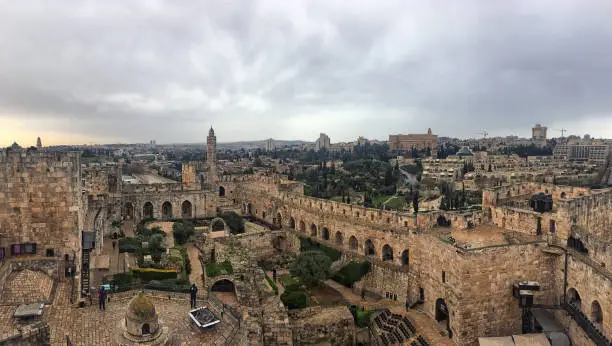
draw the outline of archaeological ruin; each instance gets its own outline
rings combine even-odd
[[[563,334],[574,345],[609,345],[612,335],[612,189],[591,189],[522,181],[484,189],[481,209],[467,212],[435,210],[417,213],[394,212],[306,196],[303,184],[277,174],[217,175],[216,138],[212,127],[207,140],[207,161],[185,163],[182,167],[182,182],[152,180],[139,183],[126,181],[122,165],[85,167],[78,152],[59,153],[38,148],[0,150],[0,311],[1,345],[185,344],[248,345],[352,344],[479,345],[479,339],[547,331],[540,316],[547,315],[563,327],[546,335]],[[199,234],[187,249],[197,281],[197,304],[208,307],[219,323],[203,331],[189,320],[189,292],[165,292],[139,287],[110,295],[107,310],[98,312],[95,293],[110,265],[128,270],[136,266],[125,252],[114,256],[115,240],[147,220],[163,221],[210,219],[211,229]],[[346,291],[369,303],[394,307],[376,309],[368,327],[357,327],[347,306],[321,306],[289,310],[267,282],[271,272],[258,264],[271,258],[298,254],[304,238],[341,253],[331,267],[340,267],[352,261],[369,261],[372,270]],[[212,222],[226,211],[234,211],[262,227],[231,235],[221,218],[222,231],[214,232]],[[43,303],[42,315],[25,319],[12,316],[19,305]],[[207,268],[222,262],[232,269],[211,276]],[[516,284],[534,288],[512,292]],[[403,312],[418,311],[417,318]]]

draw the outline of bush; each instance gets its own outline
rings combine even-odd
[[[144,288],[164,291],[175,292],[188,293],[190,290],[190,284],[187,280],[179,279],[166,279],[164,280],[153,280],[146,284]]]
[[[367,261],[361,262],[352,261],[339,270],[332,278],[333,280],[342,284],[345,286],[350,287],[356,282],[360,281],[362,277],[366,275],[370,271],[371,267],[371,263]]]
[[[275,295],[278,295],[278,288],[277,286],[269,276],[264,272],[266,280],[270,286],[271,286],[273,290]]]
[[[317,243],[313,241],[308,238],[300,238],[300,252],[315,251],[319,251],[323,253],[333,261],[337,261],[341,256],[341,252],[333,248]]]
[[[283,275],[279,277],[279,280],[285,288],[295,285],[298,285],[298,282],[290,275]]]
[[[115,292],[121,292],[126,291],[131,289],[133,278],[130,272],[120,273],[114,275],[108,280],[103,280],[107,283],[111,284]]]
[[[126,252],[130,253],[134,253],[141,249],[141,241],[136,238],[127,237],[125,238],[119,239],[119,252],[121,253]]]
[[[329,276],[331,263],[331,259],[319,251],[307,251],[300,254],[290,268],[291,275],[295,276],[300,278],[300,282],[308,286],[313,286],[324,280]]]
[[[233,269],[231,263],[232,262],[226,261],[225,262],[215,263],[207,263],[206,266],[206,275],[209,277],[215,277],[221,275],[226,275],[231,274],[233,273]]]
[[[229,228],[231,233],[234,234],[245,233],[245,222],[243,218],[237,213],[232,211],[229,211],[222,214],[221,216],[226,223]]]
[[[175,270],[162,269],[146,268],[132,268],[131,271],[133,276],[141,279],[144,281],[158,280],[173,279],[177,279],[177,271]]]
[[[376,311],[372,310],[368,310],[362,311],[364,310],[359,309],[354,305],[350,305],[349,309],[352,314],[354,318],[355,323],[357,327],[361,328],[369,326],[370,320],[371,315]]]
[[[299,309],[304,308],[308,306],[308,295],[303,291],[297,291],[291,292],[285,291],[280,297],[284,305],[289,309]]]
[[[175,222],[173,225],[173,235],[176,243],[180,245],[184,245],[188,240],[195,232],[195,230],[192,224],[188,222],[184,221],[185,222]]]

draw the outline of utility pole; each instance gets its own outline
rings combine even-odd
[[[561,136],[563,139],[564,135],[564,134],[567,130],[563,128],[558,131],[560,131],[562,136]]]

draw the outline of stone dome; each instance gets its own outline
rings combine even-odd
[[[145,321],[149,321],[155,319],[156,315],[155,307],[151,300],[147,297],[141,292],[136,297],[132,299],[128,306],[126,314],[129,318],[136,320]]]

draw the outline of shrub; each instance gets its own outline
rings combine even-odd
[[[233,211],[229,211],[222,214],[221,216],[226,223],[229,228],[231,233],[234,234],[245,233],[245,221],[240,215]]]
[[[281,300],[288,309],[299,309],[304,308],[308,306],[308,296],[305,291],[300,291],[288,292],[286,291],[280,296]]]
[[[360,281],[362,277],[366,275],[370,271],[371,267],[371,263],[367,261],[361,262],[352,261],[342,268],[336,273],[332,277],[333,280],[342,284],[345,286],[350,287],[356,282]]]
[[[371,315],[376,311],[372,310],[365,310],[359,309],[354,305],[350,305],[349,309],[353,316],[356,325],[361,328],[369,326],[370,320]]]
[[[296,280],[290,275],[283,275],[279,277],[279,280],[285,288],[289,287],[293,285],[297,285],[298,284]]]
[[[148,268],[132,268],[131,270],[133,276],[141,279],[144,281],[159,280],[172,279],[176,279],[177,275],[177,271],[175,270],[162,269]]]
[[[132,273],[127,272],[123,273],[118,273],[112,276],[109,280],[105,280],[105,282],[111,284],[116,292],[121,292],[126,291],[131,289],[131,285],[133,280]]]
[[[215,277],[221,275],[233,274],[233,269],[231,263],[232,262],[226,261],[225,262],[215,263],[207,263],[206,266],[206,275],[209,277]]]
[[[120,253],[125,252],[134,253],[141,249],[141,242],[136,238],[127,237],[125,238],[119,239],[119,251]]]
[[[301,282],[308,286],[313,286],[324,280],[329,276],[331,263],[331,259],[319,251],[308,251],[300,254],[290,268],[291,275],[299,277]]]
[[[173,225],[173,235],[176,243],[180,245],[184,245],[188,240],[195,232],[194,226],[190,223],[185,221],[186,222],[175,222]]]
[[[277,286],[269,276],[264,272],[266,280],[270,286],[271,286],[273,290],[275,295],[278,295],[278,288]]]
[[[167,279],[163,280],[153,280],[146,284],[144,288],[164,291],[187,293],[190,291],[190,284],[187,280],[179,279]]]
[[[313,241],[308,238],[300,238],[300,252],[315,251],[319,251],[323,253],[333,261],[337,261],[341,256],[341,252],[337,250],[321,244],[317,243]]]

